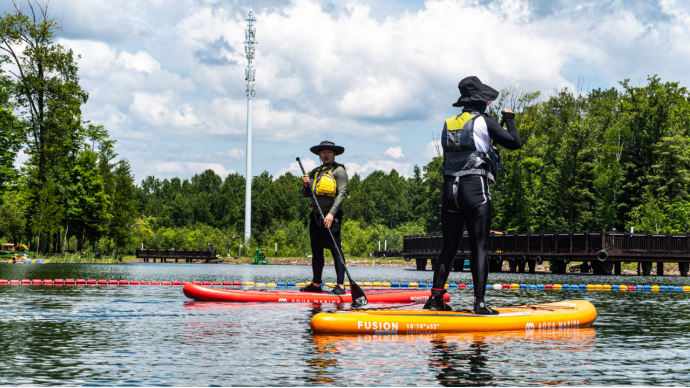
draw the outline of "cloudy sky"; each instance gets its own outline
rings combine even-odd
[[[300,155],[313,168],[317,159],[308,149],[326,138],[347,148],[337,160],[346,164],[350,173],[367,174],[376,169],[411,175],[414,164],[425,165],[435,153],[431,133],[439,133],[444,119],[458,113],[451,105],[458,97],[457,82],[470,74],[498,89],[512,85],[547,94],[585,78],[590,88],[617,86],[619,80],[630,78],[633,84],[644,84],[648,75],[658,74],[664,80],[690,85],[688,68],[690,61],[690,6],[687,1],[661,0],[652,1],[486,0],[252,0],[251,8],[248,0],[50,0],[50,9],[65,25],[59,41],[81,55],[80,70],[82,86],[91,96],[83,111],[87,119],[105,126],[116,141],[118,154],[131,162],[138,181],[149,175],[187,178],[210,167],[223,177],[232,172],[245,173],[246,117],[244,34],[247,12],[252,8],[257,21],[256,96],[253,103],[253,174],[266,170],[275,175],[299,171],[293,160]],[[11,11],[11,2],[3,0],[0,11]]]

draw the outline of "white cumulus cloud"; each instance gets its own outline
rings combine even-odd
[[[151,175],[160,175],[168,177],[176,176],[180,177],[188,177],[192,175],[200,173],[209,169],[213,170],[217,174],[221,177],[224,178],[231,174],[235,173],[234,169],[229,169],[219,163],[180,162],[157,162],[149,165],[148,168],[151,172]]]
[[[255,144],[281,145],[274,157],[283,158],[323,137],[363,145],[359,158],[352,161],[360,174],[377,168],[407,172],[410,165],[398,161],[403,160],[422,165],[437,153],[433,145],[404,129],[408,125],[438,127],[442,119],[456,112],[450,105],[458,98],[457,82],[471,74],[497,89],[514,83],[527,91],[553,92],[554,88],[573,85],[579,75],[596,75],[605,87],[629,77],[636,84],[643,84],[647,75],[659,74],[663,81],[680,81],[683,86],[690,84],[686,63],[690,62],[690,7],[685,0],[659,0],[654,13],[646,12],[649,5],[641,0],[604,2],[556,1],[549,12],[542,12],[533,0],[427,0],[410,6],[412,11],[385,15],[387,2],[379,0],[336,1],[329,6],[318,0],[294,0],[264,4],[256,9],[258,43],[255,63],[257,76],[252,118]],[[105,126],[118,141],[118,154],[131,160],[138,177],[168,168],[186,174],[203,165],[182,165],[178,163],[214,163],[199,156],[205,153],[222,161],[216,164],[243,170],[243,156],[223,154],[244,147],[247,103],[244,88],[244,32],[247,7],[245,3],[198,0],[141,1],[55,0],[50,7],[64,17],[65,33],[59,41],[80,55],[80,84],[90,95],[83,109],[84,118]],[[170,160],[169,152],[157,146],[171,142],[182,146],[190,156],[183,160]],[[386,155],[395,161],[375,161],[380,144],[409,147]],[[280,169],[273,159],[255,160],[255,171]],[[299,170],[292,166],[278,170],[278,175]],[[383,17],[371,9],[385,9]]]
[[[302,172],[298,162],[291,162],[289,167],[280,169],[275,175],[276,177],[284,175],[288,172],[292,173],[293,175],[302,176]],[[306,172],[308,173],[315,168],[321,164],[319,161],[319,163],[308,157],[301,160],[303,166]]]
[[[428,143],[423,146],[421,152],[424,156],[430,160],[431,159],[438,156],[442,155],[442,152],[440,140],[435,140]]]
[[[135,54],[131,54],[125,50],[120,53],[116,63],[124,66],[125,68],[148,73],[152,73],[161,70],[161,64],[156,60],[146,51],[139,51]]]
[[[350,175],[357,173],[361,175],[367,175],[373,171],[378,170],[388,172],[395,170],[401,175],[407,177],[410,175],[408,174],[411,164],[391,161],[382,161],[368,161],[362,165],[353,162],[345,163],[345,165]]]
[[[400,147],[391,147],[383,153],[386,155],[396,159],[403,158],[404,156],[402,152],[402,148]]]

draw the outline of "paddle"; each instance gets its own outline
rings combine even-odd
[[[366,305],[368,301],[363,291],[352,278],[348,270],[343,256],[330,228],[327,228],[337,252],[338,257],[344,268],[350,283],[350,287],[353,305]],[[313,200],[316,205],[318,211],[323,223],[325,218],[314,191],[309,187],[308,187],[312,195]],[[306,175],[306,173],[299,157],[296,158],[304,175]]]

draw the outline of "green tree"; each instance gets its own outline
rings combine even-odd
[[[580,93],[576,94],[565,89],[543,103],[544,125],[542,130],[551,140],[545,150],[544,157],[546,166],[544,170],[546,188],[551,195],[549,199],[551,219],[547,230],[561,230],[576,229],[581,230],[591,225],[592,217],[591,209],[595,201],[594,194],[594,170],[596,159],[596,147],[599,135],[597,128],[588,121],[588,99]]]
[[[129,162],[123,159],[117,162],[112,175],[113,185],[113,189],[112,193],[109,197],[110,206],[111,210],[107,216],[109,220],[107,227],[104,243],[104,250],[110,253],[110,246],[108,238],[110,234],[114,246],[113,250],[117,251],[118,246],[123,247],[128,244],[132,236],[132,228],[131,223],[135,223],[138,214],[136,200],[136,189],[134,185],[134,179]],[[115,222],[111,222],[114,218]]]
[[[14,106],[11,95],[13,87],[10,77],[0,68],[0,190],[4,190],[6,184],[15,180],[18,174],[14,166],[16,156],[24,141],[23,128],[14,113]],[[6,57],[0,56],[0,65],[8,62]]]
[[[545,145],[549,140],[548,135],[542,131],[541,123],[544,116],[541,105],[536,103],[540,97],[540,93],[525,93],[516,87],[502,90],[497,106],[504,106],[516,113],[515,123],[520,134],[521,148],[513,151],[503,149],[499,146],[502,168],[498,175],[496,184],[492,189],[492,198],[494,210],[493,229],[498,230],[538,230],[543,228],[549,213],[547,210],[548,204],[543,182],[544,154]],[[500,120],[498,111],[492,107],[491,112],[495,119]]]
[[[61,29],[56,20],[49,15],[47,8],[37,3],[33,4],[29,1],[31,15],[24,15],[17,6],[14,14],[5,14],[0,20],[0,50],[4,51],[3,58],[12,62],[17,70],[10,73],[14,76],[14,97],[21,113],[21,117],[28,132],[27,153],[31,158],[31,164],[37,168],[37,178],[40,187],[47,179],[52,159],[62,153],[62,142],[76,128],[80,128],[81,104],[86,102],[89,95],[80,88],[77,70],[76,57],[72,51],[55,42],[55,33]]]
[[[67,195],[70,200],[70,204],[67,208],[67,214],[72,218],[87,220],[108,221],[108,197],[104,189],[103,177],[100,172],[98,162],[99,154],[91,149],[83,149],[77,153],[75,163],[70,172],[71,179],[70,184],[66,189]],[[91,250],[96,250],[95,244],[100,238],[107,225],[103,222],[92,222],[80,221],[70,229],[77,240],[77,250],[86,250],[86,243],[88,239],[92,244]]]
[[[245,200],[245,181],[244,176],[234,173],[227,176],[224,181],[219,195],[220,203],[219,213],[223,216],[220,218],[221,227],[233,230],[243,230],[243,224]]]
[[[350,220],[360,221],[364,220],[363,203],[367,194],[362,187],[362,180],[359,174],[356,173],[349,177],[348,186],[348,190],[350,194],[350,198],[346,199],[343,204],[343,221],[344,223]]]
[[[26,201],[21,190],[17,189],[5,191],[0,204],[0,232],[3,236],[7,236],[12,243],[16,245],[21,242],[21,238],[26,226]]]
[[[48,14],[47,6],[28,0],[27,15],[15,4],[15,13],[5,13],[0,19],[0,50],[2,54],[2,61],[11,63],[12,67],[10,71],[12,84],[11,95],[21,128],[25,131],[22,135],[24,149],[28,157],[23,174],[26,180],[28,211],[37,215],[41,195],[45,182],[51,180],[63,204],[69,208],[69,204],[64,202],[69,196],[63,195],[68,184],[69,171],[92,128],[81,120],[81,105],[86,102],[88,95],[79,85],[77,58],[73,52],[56,42],[56,32],[62,30],[55,19]],[[38,236],[43,245],[50,236]],[[45,246],[38,249],[44,251]]]
[[[38,252],[45,253],[46,242],[40,240],[59,230],[60,222],[63,213],[61,207],[58,203],[58,195],[54,184],[50,180],[46,182],[43,188],[39,193],[39,200],[37,208],[38,214],[31,218],[30,223],[31,231],[38,236]]]
[[[648,77],[648,85],[640,87],[631,87],[628,80],[621,82],[624,92],[620,100],[620,108],[623,123],[630,134],[629,146],[623,152],[621,162],[625,167],[624,184],[622,191],[620,208],[626,214],[643,202],[642,197],[650,190],[667,197],[669,201],[686,197],[687,188],[687,142],[682,139],[688,137],[688,118],[689,106],[687,89],[674,82],[663,83],[657,76]]]
[[[643,195],[643,203],[636,207],[631,213],[631,226],[640,231],[652,231],[655,233],[659,233],[667,229],[664,221],[662,203],[653,193],[648,192]]]
[[[443,179],[444,180],[442,165],[443,165],[443,156],[438,156],[433,158],[431,162],[424,167],[424,191],[426,195],[426,201],[424,205],[426,215],[425,219],[427,232],[441,232],[441,211]]]

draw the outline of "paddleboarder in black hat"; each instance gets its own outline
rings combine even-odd
[[[464,79],[458,85],[461,96],[453,106],[462,108],[462,113],[445,121],[441,138],[441,143],[444,153],[444,178],[442,194],[442,217],[443,247],[435,264],[432,294],[423,308],[444,311],[453,309],[443,301],[443,296],[446,292],[445,287],[455,257],[463,237],[464,226],[467,228],[472,255],[471,268],[474,287],[474,314],[497,316],[498,312],[488,307],[484,300],[488,275],[487,243],[492,221],[492,210],[490,184],[495,183],[498,167],[498,158],[491,141],[511,150],[520,149],[520,138],[514,122],[514,112],[504,109],[501,115],[501,125],[485,113],[487,106],[498,97],[499,92],[480,81],[477,77],[472,76]],[[508,128],[507,133],[502,126],[504,122]]]
[[[316,204],[312,203],[309,228],[312,253],[312,261],[313,279],[311,284],[300,290],[307,292],[323,292],[322,285],[322,274],[325,263],[324,248],[331,250],[333,258],[339,257],[333,245],[334,238],[339,248],[341,244],[342,205],[347,196],[348,176],[344,166],[335,162],[335,156],[344,153],[344,148],[329,141],[322,141],[319,145],[311,147],[310,151],[318,156],[323,164],[303,176],[302,196],[306,198],[313,198],[309,187],[314,192],[325,217],[322,223],[319,212],[315,209]],[[335,286],[331,292],[340,295],[345,294],[344,281],[345,268],[340,260],[334,259],[337,280]],[[331,230],[333,237],[332,239],[327,228]]]

